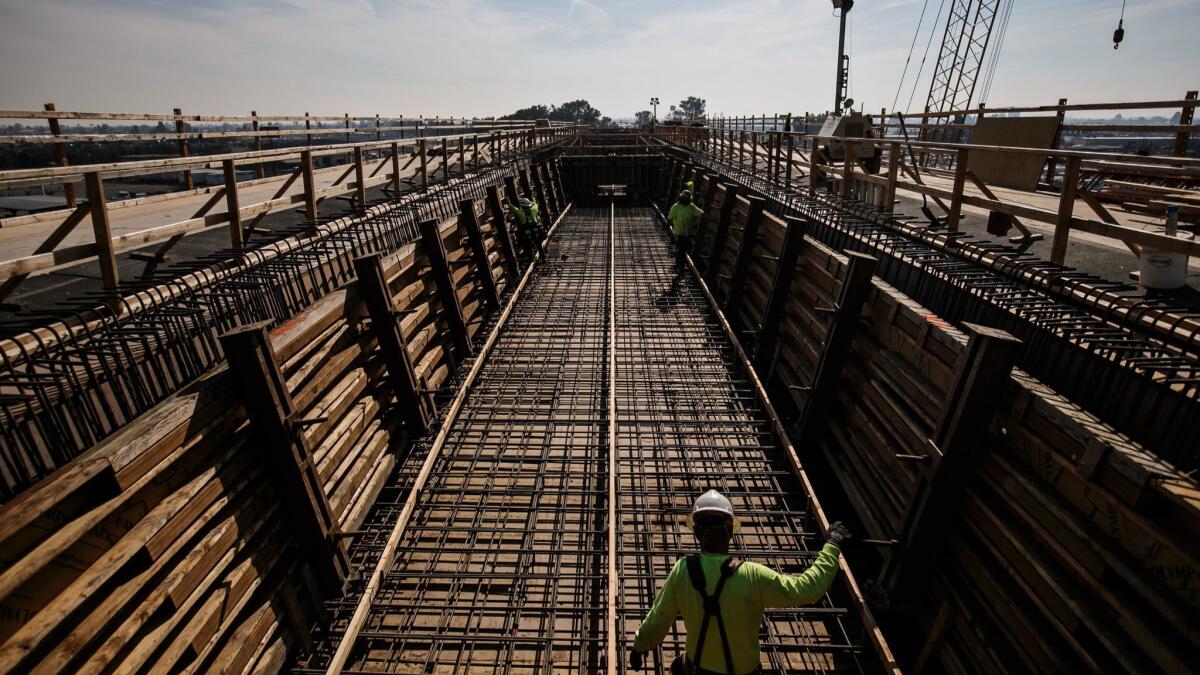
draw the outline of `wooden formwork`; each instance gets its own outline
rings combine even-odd
[[[829,349],[851,261],[807,237],[790,281],[775,354],[755,355],[778,401],[796,412],[794,436],[811,440],[798,448],[804,458],[826,465],[863,523],[872,544],[854,558],[857,565],[881,567],[876,598],[890,612],[894,631],[912,618],[912,643],[903,629],[890,635],[909,649],[909,663],[923,669],[933,661],[954,672],[1107,670],[1186,672],[1200,643],[1194,618],[1200,599],[1200,489],[1196,481],[1018,369],[986,389],[985,414],[978,419],[965,455],[954,449],[961,472],[948,472],[950,451],[933,440],[960,408],[964,373],[973,369],[968,336],[877,278],[866,288],[856,331],[833,387],[814,388]],[[744,291],[727,312],[751,347],[759,335],[788,224],[768,213],[757,237]],[[729,238],[713,253],[722,202],[731,191],[722,186],[704,219],[697,256],[716,272],[718,297],[728,291],[750,202],[736,196]],[[952,513],[921,514],[917,505],[934,492],[949,490]],[[905,550],[916,536],[928,541],[927,522],[944,522],[926,552]],[[904,570],[907,559],[927,557],[937,551],[919,573]],[[814,421],[803,412],[819,403],[828,415]],[[818,485],[818,495],[834,486]]]
[[[287,650],[308,644],[311,624],[328,592],[319,581],[328,561],[302,543],[313,538],[303,502],[298,512],[288,497],[303,490],[252,432],[268,422],[261,413],[247,420],[256,383],[239,358],[175,394],[2,508],[0,534],[1,672],[180,670],[237,672],[280,669]],[[389,327],[369,320],[361,281],[332,293],[269,333],[267,353],[280,378],[280,421],[290,433],[281,438],[297,449],[298,469],[315,472],[321,491],[309,504],[326,503],[333,523],[319,534],[335,552],[355,533],[415,429],[398,403],[406,394],[428,406],[429,392],[443,384],[456,368],[447,329],[447,309],[440,300],[425,241],[418,241],[379,261],[391,315],[419,390],[398,392],[388,370],[391,361],[378,338]],[[464,202],[462,212],[479,211],[486,266],[472,252],[462,215],[435,223],[469,337],[474,339],[491,311],[480,282],[487,274],[503,293],[513,283],[496,235],[501,228],[480,203]]]

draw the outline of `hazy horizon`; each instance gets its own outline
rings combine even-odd
[[[0,55],[8,66],[0,77],[0,108],[31,109],[53,100],[62,111],[169,112],[172,107],[204,114],[268,114],[501,115],[529,105],[586,98],[605,115],[620,119],[647,108],[650,96],[661,98],[660,114],[689,94],[707,99],[709,113],[820,112],[832,105],[837,23],[829,0],[757,1],[733,4],[697,0],[693,2],[450,0],[210,0],[202,4],[158,0],[45,0],[0,4]],[[1130,0],[1126,12],[1126,38],[1119,51],[1111,48],[1121,0],[1067,0],[1051,3],[1016,0],[988,101],[990,106],[1054,104],[1061,96],[1075,103],[1175,99],[1200,86],[1195,36],[1200,28],[1200,3],[1196,0]],[[859,0],[850,15],[851,96],[870,113],[892,105],[923,5],[927,13],[897,105],[901,110],[922,108],[942,29],[940,21],[910,107],[908,102],[938,6],[950,0]]]

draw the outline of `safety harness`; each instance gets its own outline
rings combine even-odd
[[[695,669],[700,670],[699,662],[702,655],[710,619],[715,618],[724,653],[726,672],[731,675],[735,674],[728,637],[720,610],[719,598],[727,579],[733,575],[740,566],[741,562],[728,557],[722,564],[719,579],[711,597],[706,591],[706,582],[699,555],[686,557],[687,570],[692,585],[702,597],[704,614],[697,643]]]

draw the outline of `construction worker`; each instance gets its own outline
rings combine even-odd
[[[696,500],[688,522],[699,542],[701,553],[678,560],[655,599],[652,609],[638,629],[629,657],[630,668],[637,670],[642,667],[643,655],[660,644],[670,630],[679,614],[683,615],[687,632],[686,653],[676,658],[669,671],[674,675],[745,674],[761,671],[758,638],[764,609],[805,606],[817,602],[827,591],[836,575],[841,546],[851,538],[848,529],[839,521],[830,527],[825,544],[810,567],[800,575],[784,575],[757,563],[737,561],[729,556],[730,541],[740,525],[729,500],[716,490],[708,490]]]
[[[700,218],[703,214],[702,210],[692,203],[691,193],[687,190],[683,190],[679,195],[677,201],[669,210],[668,219],[672,225],[672,230],[676,244],[676,280],[684,275],[686,268],[686,256],[693,248],[693,238],[698,232]]]
[[[524,249],[529,253],[530,257],[536,259],[541,257],[543,242],[546,233],[538,214],[538,208],[537,203],[526,197],[520,197],[515,203],[509,202],[509,208],[518,224],[518,237]]]

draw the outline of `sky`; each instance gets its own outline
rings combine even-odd
[[[694,95],[707,100],[709,113],[818,112],[832,107],[838,24],[830,0],[685,0],[265,0],[0,0],[0,109],[27,109],[54,101],[60,110],[167,113],[174,107],[200,114],[266,114],[499,115],[527,105],[585,98],[610,117],[630,117],[656,95],[666,105]],[[988,99],[989,106],[1053,104],[1062,96],[1074,103],[1177,99],[1200,83],[1200,0],[1127,0],[1124,43],[1113,51],[1111,40],[1122,0],[1016,0]],[[850,14],[851,96],[869,111],[922,108],[941,36],[940,23],[915,91],[913,84],[938,6],[954,0],[859,0]],[[927,13],[898,96],[898,87],[923,7]]]

